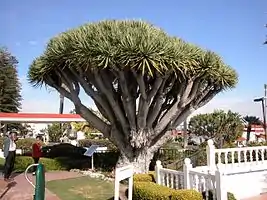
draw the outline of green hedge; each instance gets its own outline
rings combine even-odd
[[[44,158],[45,157],[51,158],[62,157],[69,157],[79,159],[85,157],[83,154],[87,151],[86,150],[85,148],[73,146],[72,144],[66,143],[61,143],[51,146],[46,146],[42,148]]]
[[[136,200],[140,199],[141,200],[159,199],[163,200],[167,199],[180,200],[196,200],[201,199],[214,200],[213,195],[211,191],[208,191],[208,197],[206,197],[206,193],[205,191],[201,193],[194,190],[184,190],[186,189],[180,190],[176,190],[163,186],[159,185],[155,183],[155,172],[150,172],[147,174],[135,174],[134,177],[134,188],[133,199]],[[230,200],[236,200],[235,196],[231,193],[227,192],[227,199]]]
[[[82,139],[84,140],[79,140],[78,142],[79,146],[84,147],[90,147],[92,145],[99,145],[101,147],[107,147],[109,151],[110,150],[117,150],[117,148],[113,143],[106,139]]]
[[[177,190],[162,186],[152,182],[135,182],[134,186],[133,195],[133,200],[153,200],[157,199],[164,200],[203,200],[201,193],[198,192],[194,190]]]
[[[43,156],[47,158],[53,158],[58,159],[58,157],[67,169],[71,169],[75,168],[78,169],[82,169],[91,168],[91,158],[83,155],[84,154],[86,150],[82,147],[77,147],[70,144],[65,143],[61,144],[60,144],[52,146],[48,146],[43,148]],[[118,160],[119,156],[119,152],[117,151],[107,151],[109,152],[101,153],[95,153],[94,156],[94,167],[97,169],[107,170],[108,171],[113,170]]]
[[[147,174],[135,174],[133,178],[134,180],[134,182],[156,182],[155,179],[155,173],[156,172],[152,171]]]
[[[66,169],[58,160],[54,159],[45,158],[41,158],[40,160],[40,164],[41,163],[45,166],[45,170],[48,171],[64,170]],[[25,170],[29,165],[33,164],[33,160],[32,157],[24,156],[17,156],[15,160],[15,171],[20,172],[25,171]]]

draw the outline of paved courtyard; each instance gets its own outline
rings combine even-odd
[[[34,190],[32,186],[27,182],[24,176],[24,174],[16,174],[14,177],[14,181],[9,183],[5,182],[1,176],[0,183],[0,199],[3,200],[32,200],[33,198]],[[72,178],[78,177],[83,175],[76,172],[69,172],[63,171],[65,172],[50,172],[46,173],[46,181],[57,180]],[[60,200],[57,196],[48,190],[46,190],[46,200]],[[33,178],[30,174],[29,177],[32,181],[34,177]]]

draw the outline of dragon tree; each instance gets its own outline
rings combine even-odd
[[[76,112],[102,133],[119,148],[121,155],[118,162],[118,166],[129,164],[133,164],[137,173],[148,171],[149,164],[155,152],[167,141],[171,138],[171,132],[189,116],[192,112],[208,103],[213,97],[222,91],[235,87],[238,80],[237,73],[230,67],[215,53],[186,42],[179,38],[169,35],[163,30],[149,23],[132,20],[107,20],[94,23],[89,23],[62,33],[56,36],[50,40],[43,54],[34,60],[28,72],[29,81],[34,86],[48,86],[56,89],[59,93],[73,102]],[[100,113],[104,116],[105,120],[96,115],[81,99],[81,92],[92,98]]]

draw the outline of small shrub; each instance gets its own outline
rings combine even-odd
[[[51,146],[47,146],[42,148],[44,158],[45,157],[51,158],[62,157],[70,157],[78,159],[85,157],[84,155],[83,155],[86,151],[87,150],[81,147],[77,147],[72,145],[73,144],[65,143],[60,143],[62,144],[58,144]]]
[[[230,200],[237,200],[233,193],[228,192],[227,195],[227,199]]]
[[[99,145],[101,147],[107,147],[109,151],[110,150],[117,150],[117,148],[113,143],[108,140],[104,139],[82,139],[84,140],[79,140],[78,142],[79,146],[84,147],[90,147],[92,145]]]
[[[149,182],[136,182],[134,185],[133,196],[133,200],[153,200],[157,199],[164,200],[169,200],[171,195],[171,189],[167,187],[161,186],[155,183]]]
[[[170,200],[190,200],[188,199],[193,200],[202,200],[202,196],[200,192],[198,192],[195,190],[182,189],[180,190],[175,190],[171,193],[171,197]]]
[[[33,159],[31,157],[25,156],[17,156],[15,162],[15,171],[20,172],[25,171],[28,166],[32,164],[33,164]],[[65,168],[63,166],[62,167],[59,161],[47,158],[41,158],[40,161],[40,163],[42,163],[47,171],[48,171],[64,170]]]
[[[162,186],[152,182],[135,182],[134,187],[133,196],[133,200],[153,200],[157,199],[164,200],[202,200],[202,194],[194,190],[177,190]]]
[[[147,174],[135,174],[133,178],[134,180],[134,182],[155,182],[155,172],[150,172]]]

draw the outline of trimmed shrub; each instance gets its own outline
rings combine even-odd
[[[61,162],[67,169],[84,169],[91,168],[91,158],[83,155],[84,154],[86,150],[82,147],[77,147],[67,143],[62,143],[64,144],[60,144],[52,146],[47,146],[43,148],[43,156],[49,158],[55,158]],[[113,170],[118,160],[119,156],[119,152],[117,151],[109,151],[111,152],[99,153],[94,153],[94,167],[97,169],[101,169],[109,171]]]
[[[90,147],[92,145],[99,145],[101,147],[107,147],[109,151],[110,150],[117,150],[117,148],[113,143],[108,140],[104,139],[82,139],[84,140],[79,140],[78,142],[79,146],[84,147]]]
[[[230,200],[237,200],[233,193],[228,192],[227,195],[227,199]]]
[[[167,187],[161,186],[155,183],[149,182],[137,182],[134,184],[133,195],[133,200],[153,200],[157,199],[164,200],[169,200],[171,195],[171,189]]]
[[[173,189],[150,182],[137,182],[134,184],[133,199],[134,200],[153,200],[157,199],[164,200],[191,200],[202,200],[202,194],[194,190],[177,190]]]
[[[51,146],[46,146],[42,148],[43,156],[46,157],[50,158],[63,157],[72,157],[77,159],[85,157],[84,155],[83,155],[86,151],[87,150],[81,147],[77,147],[71,144],[67,143],[60,143],[62,144],[58,144]]]
[[[195,190],[182,189],[180,190],[175,190],[171,193],[171,197],[170,200],[190,200],[188,199],[193,200],[202,200],[202,196],[200,192],[198,192]]]
[[[31,157],[25,156],[17,156],[15,160],[15,171],[20,172],[25,171],[26,169],[29,165],[33,164],[33,159]],[[65,170],[65,169],[61,164],[61,163],[56,160],[47,158],[41,158],[40,161],[40,163],[42,163],[47,171]]]
[[[155,182],[155,172],[151,171],[153,172],[149,172],[148,174],[135,174],[133,178],[134,182]]]

